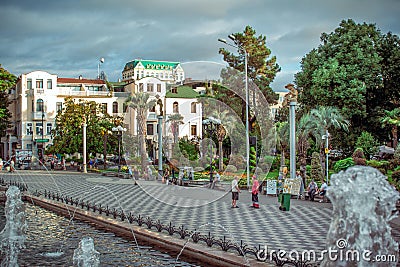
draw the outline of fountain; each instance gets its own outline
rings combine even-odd
[[[391,229],[389,222],[398,215],[393,213],[396,208],[396,202],[399,198],[399,194],[387,181],[386,177],[377,170],[371,167],[359,166],[355,166],[332,176],[331,183],[327,194],[333,205],[333,218],[328,232],[327,241],[327,251],[321,265],[326,267],[333,266],[396,266],[396,259],[398,259],[398,245],[393,239],[391,235]]]
[[[25,237],[27,226],[25,219],[25,208],[21,198],[20,190],[14,186],[10,186],[6,193],[7,200],[6,201],[5,208],[6,224],[4,228],[0,234],[0,239],[1,243],[0,245],[2,254],[4,254],[4,258],[2,262],[1,261],[1,266],[18,266],[18,255],[21,249],[24,248]]]
[[[90,237],[83,237],[79,244],[78,248],[74,250],[73,259],[74,265],[78,266],[79,267],[95,267],[99,266],[100,262],[99,256],[99,252],[95,250],[94,246],[94,242],[92,238]]]

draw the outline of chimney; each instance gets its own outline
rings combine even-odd
[[[79,75],[79,80],[82,80],[82,75]]]

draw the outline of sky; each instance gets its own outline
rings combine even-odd
[[[181,62],[187,76],[196,79],[212,79],[218,77],[220,69],[226,65],[218,51],[222,46],[236,53],[235,49],[218,42],[218,38],[227,39],[228,34],[242,32],[248,24],[256,31],[256,35],[266,36],[267,44],[272,56],[276,56],[281,69],[271,86],[276,91],[284,91],[284,85],[293,82],[294,74],[301,70],[300,65],[301,59],[320,44],[321,33],[329,33],[339,26],[342,20],[352,19],[357,23],[373,23],[383,33],[391,32],[398,36],[400,32],[400,0],[264,0],[149,0],[143,1],[130,0],[1,0],[0,5],[0,65],[15,75],[41,70],[63,77],[78,77],[93,78],[97,77],[99,64],[111,82],[122,78],[122,71],[126,63],[134,59],[160,60]],[[100,58],[104,58],[104,63],[100,63]]]

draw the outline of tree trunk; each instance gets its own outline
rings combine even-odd
[[[103,169],[106,170],[107,168],[106,158],[107,152],[107,131],[104,135],[104,141],[103,154],[103,158],[104,162]]]
[[[219,143],[219,171],[222,171],[223,169],[223,153],[222,146],[223,142],[221,141],[217,142]]]
[[[393,126],[392,128],[393,142],[393,148],[396,149],[398,144],[398,133],[397,126]]]

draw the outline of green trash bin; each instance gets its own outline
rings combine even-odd
[[[283,193],[281,197],[280,204],[281,202],[281,207],[280,205],[279,209],[285,211],[289,211],[290,207],[290,203],[291,195],[290,193]]]

